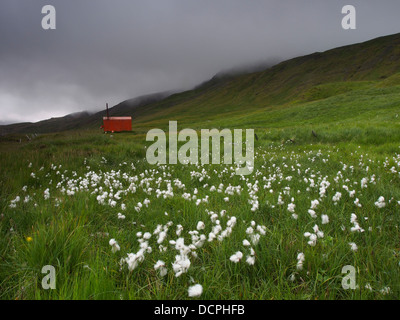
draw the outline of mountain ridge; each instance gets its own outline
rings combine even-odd
[[[167,118],[189,123],[194,119],[202,119],[206,121],[212,118],[239,114],[262,108],[301,102],[315,95],[312,91],[318,91],[318,86],[331,83],[342,83],[339,90],[345,91],[352,87],[352,83],[366,81],[380,81],[400,72],[400,33],[381,37],[360,43],[338,47],[322,52],[316,52],[286,60],[269,67],[264,70],[248,73],[218,73],[210,79],[200,84],[191,90],[180,92],[163,92],[126,100],[110,108],[110,116],[133,116],[135,124],[139,126],[145,123],[154,125],[165,122]],[[75,118],[70,115],[63,117],[44,120],[36,123],[21,123],[4,126],[0,126],[0,132],[11,133],[45,133],[87,128],[95,128],[100,126],[104,110],[91,115],[80,113]]]

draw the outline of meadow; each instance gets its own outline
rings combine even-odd
[[[148,165],[145,158],[146,143],[142,134],[104,134],[92,131],[84,131],[43,135],[29,142],[21,143],[3,141],[1,160],[1,237],[0,290],[2,299],[189,299],[188,288],[196,284],[202,285],[201,299],[395,299],[399,298],[400,270],[399,215],[400,197],[399,178],[400,156],[398,139],[387,139],[382,144],[382,136],[390,137],[397,129],[396,125],[373,127],[364,122],[362,126],[324,130],[326,123],[314,128],[321,138],[316,137],[302,127],[257,130],[255,169],[250,176],[236,176],[232,165]],[[41,269],[46,264],[56,268],[56,290],[43,290],[41,283],[43,276]],[[342,268],[347,265],[355,266],[357,289],[344,290]]]

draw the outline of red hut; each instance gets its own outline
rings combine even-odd
[[[104,132],[117,132],[128,131],[132,131],[132,117],[111,117],[109,116],[108,107],[108,103],[106,106],[107,113],[107,117],[103,117],[103,125],[100,127],[103,128]]]

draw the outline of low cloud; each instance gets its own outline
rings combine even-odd
[[[341,1],[295,0],[281,1],[201,0],[157,0],[147,1],[109,0],[50,1],[57,11],[57,29],[45,31],[41,28],[41,8],[49,1],[2,0],[0,15],[0,121],[34,121],[84,110],[101,110],[107,102],[113,105],[133,97],[154,92],[190,88],[210,78],[220,71],[245,66],[285,59],[398,32],[400,25],[398,17],[400,2],[393,1],[354,0],[352,4],[357,7],[357,30],[345,31],[341,28],[341,7],[348,3]]]

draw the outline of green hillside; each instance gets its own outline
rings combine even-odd
[[[258,124],[262,126],[264,119],[266,125],[286,125],[284,119],[288,114],[288,108],[294,108],[292,113],[302,110],[296,121],[312,118],[312,114],[318,111],[318,104],[310,103],[327,99],[331,99],[327,102],[331,107],[347,99],[360,99],[361,103],[372,94],[381,96],[390,92],[391,98],[396,99],[396,95],[400,68],[400,33],[392,36],[383,37],[363,43],[334,49],[323,53],[317,53],[283,62],[264,71],[235,77],[219,78],[213,79],[194,90],[174,95],[157,103],[148,105],[142,110],[132,113],[135,119],[133,124],[137,126],[148,124],[161,125],[165,119],[175,119],[187,125],[210,120],[217,123],[223,115],[224,121],[244,116],[249,120],[245,125]],[[354,113],[361,113],[365,111],[358,108],[349,114],[344,114],[338,110],[335,120],[350,117],[354,118]],[[382,101],[369,102],[368,110],[381,107]],[[281,111],[283,118],[276,118]],[[339,100],[331,100],[335,95]],[[317,124],[323,119],[318,118]],[[270,116],[275,118],[270,122]],[[325,112],[317,116],[324,116]],[[252,116],[255,121],[251,121]]]
[[[308,124],[319,109],[318,103],[310,103],[329,99],[326,106],[321,106],[323,113],[316,118],[317,124],[321,121],[326,109],[339,107],[334,118],[330,117],[328,121],[351,117],[369,110],[387,108],[388,101],[368,101],[368,106],[359,106],[351,113],[340,109],[341,101],[360,99],[361,104],[372,94],[381,96],[390,93],[387,98],[396,100],[396,93],[399,85],[400,61],[400,33],[379,38],[362,43],[333,49],[322,53],[316,53],[282,62],[264,71],[239,75],[219,75],[192,90],[174,94],[162,94],[150,95],[143,99],[124,101],[110,110],[111,116],[133,116],[133,127],[139,130],[151,126],[163,126],[168,119],[176,119],[184,125],[196,126],[211,122],[222,125],[219,121],[222,116],[224,120],[234,124],[236,118],[246,116],[246,125],[269,125],[278,126],[281,122],[284,127],[287,123],[286,117],[291,115],[287,108],[293,108],[292,113],[302,110],[301,115],[294,118],[298,122],[304,116]],[[102,122],[104,111],[91,115],[81,116],[75,119],[68,117],[53,119],[34,124],[19,124],[0,127],[4,133],[36,133],[83,129],[98,129]],[[347,102],[346,107],[352,107]],[[336,96],[339,101],[332,98]]]

